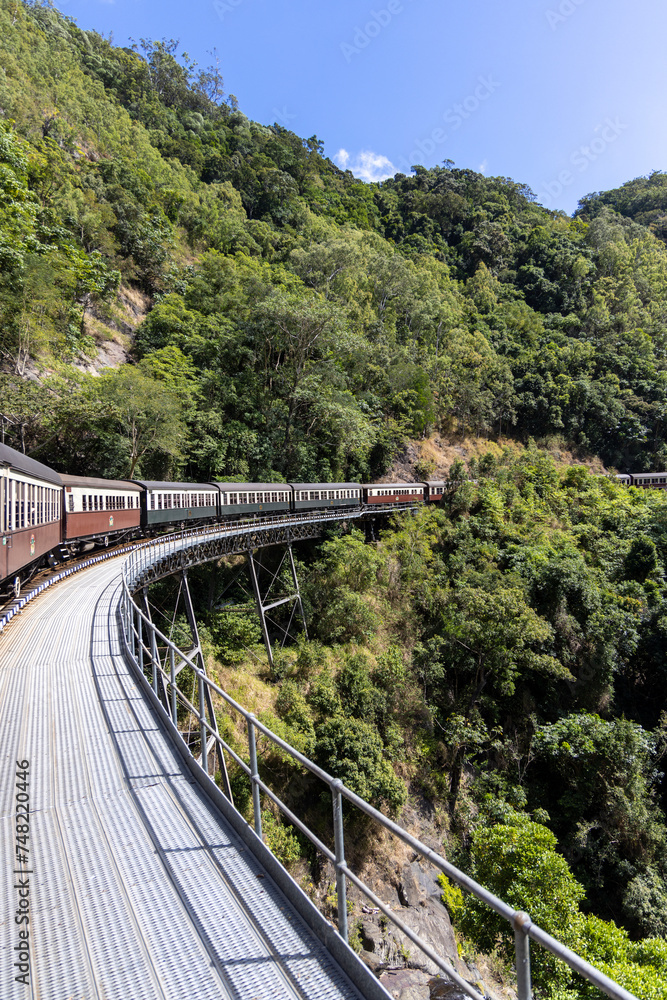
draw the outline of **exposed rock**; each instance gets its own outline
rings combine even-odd
[[[396,925],[376,915],[364,915],[361,919],[361,936],[364,949],[375,955],[388,966],[400,966],[404,964],[413,969],[418,969],[432,977],[441,972],[440,968],[405,935]],[[449,961],[460,975],[468,971],[459,959],[456,943],[447,911],[439,902],[421,896],[419,906],[396,909],[403,922],[429,945],[436,954]]]
[[[392,969],[381,972],[380,980],[387,991],[398,1000],[430,1000],[431,995],[429,985],[430,977],[422,972],[411,969]]]
[[[457,984],[443,977],[441,978],[434,978],[429,981],[429,1000],[469,1000],[468,996]]]
[[[420,869],[416,863],[405,865],[402,872],[402,877],[398,887],[398,892],[399,898],[403,906],[408,907],[415,907],[419,905],[424,894],[416,875],[414,868]]]
[[[368,951],[363,948],[359,955],[359,956],[364,963],[378,976],[384,965],[378,954],[373,951]]]
[[[442,894],[442,889],[437,880],[438,872],[429,865],[424,869],[418,862],[413,862],[410,867],[414,877],[418,884],[422,894],[428,897],[434,897],[439,901]],[[439,848],[440,854],[443,849]]]
[[[437,955],[451,962],[456,971],[461,973],[465,970],[459,960],[457,946],[448,913],[441,904],[431,899],[425,899],[419,907],[411,907],[399,913],[403,922],[430,946]],[[431,976],[435,976],[442,970],[404,934],[396,926],[389,926],[386,933],[396,952],[407,957],[408,967],[420,969]]]

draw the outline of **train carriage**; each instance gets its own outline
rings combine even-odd
[[[645,489],[649,488],[667,490],[667,472],[658,472],[656,473],[645,473],[631,474],[632,484],[637,487]]]
[[[8,581],[16,597],[20,594],[21,579],[49,553],[59,545],[61,540],[61,500],[62,488],[61,477],[48,467],[5,445],[0,445],[0,586]]]
[[[359,507],[361,502],[361,483],[294,483],[289,485],[294,489],[294,511],[321,509],[335,509],[352,506]]]
[[[72,476],[63,474],[61,478],[63,485],[63,542],[73,551],[80,551],[98,543],[106,545],[120,534],[132,533],[140,528],[140,501],[142,490],[140,486],[129,482]]]
[[[414,503],[424,502],[427,488],[424,483],[391,483],[387,484],[364,484],[363,489],[363,504],[372,505]]]
[[[438,502],[442,499],[446,489],[446,483],[443,481],[426,481],[424,485],[426,486],[425,494],[425,498],[427,502]]]
[[[141,499],[141,527],[145,530],[160,528],[172,529],[189,522],[214,521],[219,517],[219,490],[213,483],[173,483],[137,480],[132,482],[142,488]]]
[[[237,517],[248,514],[290,512],[292,500],[292,487],[285,483],[237,483],[219,482],[215,484],[220,492],[220,512],[222,517]]]

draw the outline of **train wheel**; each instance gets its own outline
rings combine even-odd
[[[19,576],[17,575],[14,579],[12,587],[14,598],[17,599],[20,597],[21,589],[21,581]]]

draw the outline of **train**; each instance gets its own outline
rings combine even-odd
[[[367,508],[441,502],[448,486],[444,480],[409,483],[239,483],[223,482],[193,483],[103,479],[62,474],[6,445],[0,443],[0,594],[18,597],[22,586],[37,570],[47,565],[55,566],[88,550],[139,537],[147,537],[169,531],[251,517],[328,509]],[[621,486],[667,489],[667,472],[617,475]]]
[[[445,491],[445,482],[363,484],[359,483],[238,483],[223,482],[195,483],[103,479],[62,474],[6,445],[0,443],[0,594],[18,598],[23,584],[41,567],[53,566],[93,549],[163,532],[251,517],[329,509],[338,509],[438,502]]]

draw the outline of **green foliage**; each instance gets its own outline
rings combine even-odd
[[[477,880],[516,909],[528,912],[535,923],[560,940],[572,944],[572,930],[578,918],[578,905],[585,892],[573,877],[566,862],[556,851],[556,838],[549,830],[538,824],[517,816],[515,823],[476,831],[471,856],[474,875]],[[511,963],[514,952],[514,935],[507,923],[473,897],[467,896],[459,923],[464,933],[483,951],[491,952],[500,938],[499,951]],[[536,987],[546,989],[567,986],[570,972],[545,950],[534,948],[531,955],[531,970]]]
[[[574,714],[556,723],[537,727],[533,747],[535,758],[532,778],[535,800],[548,810],[560,840],[593,897],[603,890],[605,883],[621,882],[642,868],[663,861],[665,849],[664,819],[654,800],[658,774],[655,767],[656,737],[624,718],[605,721],[596,715]],[[636,920],[642,922],[641,907],[661,909],[660,896],[654,876],[648,870],[645,877],[631,883],[624,898],[626,911],[636,912]]]
[[[446,908],[453,923],[457,923],[463,912],[464,906],[464,899],[463,894],[459,887],[454,884],[441,872],[436,879],[442,889],[441,901]]]
[[[667,938],[667,881],[654,870],[648,869],[644,874],[638,875],[629,882],[623,898],[623,911],[630,928],[642,937],[656,937]]]
[[[241,663],[247,654],[248,649],[256,646],[262,642],[261,630],[255,614],[245,614],[240,611],[229,611],[221,610],[209,614],[206,619],[207,627],[214,643],[216,656],[225,664]]]
[[[292,828],[284,823],[270,811],[264,810],[262,814],[262,830],[264,843],[284,867],[288,869],[301,859],[302,854],[299,840]]]
[[[200,72],[169,38],[120,48],[44,3],[0,0],[0,405],[6,442],[65,472],[113,477],[307,481],[368,480],[385,474],[409,437],[464,434],[515,437],[526,445],[522,452],[494,447],[476,461],[452,463],[441,508],[398,520],[371,546],[357,533],[327,539],[310,562],[303,594],[313,635],[336,649],[337,673],[324,666],[325,651],[314,642],[276,655],[273,679],[282,683],[270,726],[365,795],[399,809],[406,790],[387,760],[400,760],[443,803],[481,870],[493,856],[500,866],[488,872],[530,907],[543,892],[550,927],[561,928],[580,893],[543,827],[514,819],[523,808],[548,823],[587,893],[586,906],[603,915],[622,914],[632,935],[665,933],[664,721],[660,716],[667,697],[667,499],[573,467],[563,472],[533,442],[545,439],[633,473],[667,465],[666,179],[660,172],[584,199],[574,219],[543,210],[525,185],[447,165],[367,186],[325,159],[319,140],[251,122],[225,93],[219,64]],[[642,996],[660,996],[665,957],[657,943],[637,943],[590,917],[586,947]],[[93,377],[80,371],[96,353],[100,322],[126,331],[127,304],[142,298],[149,311],[135,332],[132,363]],[[261,639],[253,616],[224,610],[210,614],[205,625],[219,659],[233,664]],[[295,773],[285,757],[260,738],[260,756],[281,775]],[[535,864],[534,883],[507,875],[523,859]],[[507,851],[481,834],[492,823],[508,832]],[[244,779],[231,775],[241,801]],[[434,471],[426,458],[418,475]]]
[[[407,793],[403,781],[395,775],[389,763],[384,759],[382,741],[373,726],[361,720],[339,716],[319,725],[316,730],[315,761],[334,776],[339,778],[353,791],[363,798],[376,805],[384,803],[393,811],[397,811],[404,804]]]

